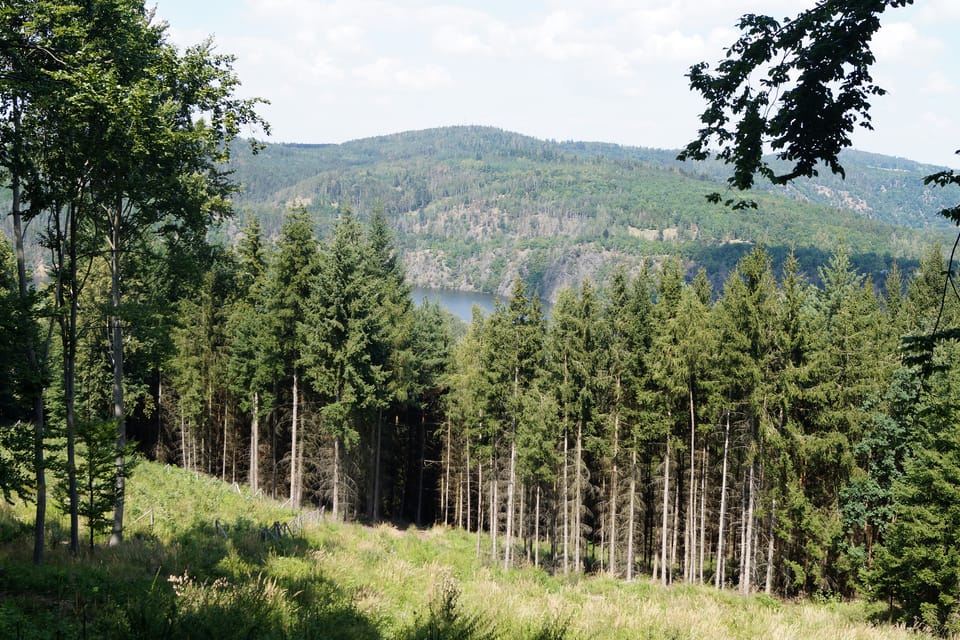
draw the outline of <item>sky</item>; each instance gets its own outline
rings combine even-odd
[[[695,137],[704,103],[689,89],[685,72],[698,61],[718,62],[738,35],[734,24],[743,13],[765,13],[781,19],[813,5],[813,0],[396,0],[146,0],[158,19],[169,23],[168,39],[183,48],[213,37],[217,52],[237,55],[235,68],[242,82],[241,96],[269,99],[260,110],[272,126],[271,142],[338,143],[360,138],[449,125],[488,125],[543,139],[593,141],[671,149],[680,148]],[[960,0],[917,0],[914,6],[887,10],[874,43],[874,80],[889,93],[873,100],[873,132],[857,131],[853,141],[858,149],[960,168],[960,109]]]

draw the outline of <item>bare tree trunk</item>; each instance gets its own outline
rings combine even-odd
[[[752,589],[752,579],[753,535],[754,490],[754,475],[755,463],[751,462],[749,470],[748,483],[748,503],[745,518],[745,525],[743,557],[743,564],[744,568],[740,582],[740,591],[743,593],[749,593]]]
[[[33,561],[36,566],[44,562],[47,492],[45,470],[45,410],[43,402],[43,390],[40,381],[41,357],[36,343],[32,335],[26,345],[26,354],[31,374],[36,376],[36,381],[30,385],[30,392],[33,408],[33,467],[36,489],[35,519],[33,534]],[[19,171],[14,170],[11,176],[11,213],[13,220],[19,300],[26,309],[29,290],[25,260],[23,221],[21,209],[21,188]],[[18,99],[14,97],[12,112],[17,161],[21,160],[20,139],[20,112]]]
[[[181,435],[181,462],[184,469],[190,470],[190,466],[189,451],[187,443],[185,417],[182,405],[180,409],[181,425],[180,431]]]
[[[478,494],[477,517],[476,542],[476,558],[479,559],[481,550],[481,542],[482,520],[483,516],[482,509],[483,500],[482,502],[483,487],[482,482],[483,478],[482,469],[482,463],[478,463]]]
[[[497,535],[498,523],[498,498],[497,494],[498,470],[493,460],[491,460],[490,500],[489,515],[491,542],[491,559],[495,562],[498,558]]]
[[[696,490],[697,486],[696,479],[696,461],[695,432],[696,426],[694,396],[694,385],[691,379],[688,389],[690,432],[690,463],[687,514],[685,532],[685,552],[684,579],[688,582],[693,582],[695,573],[696,551]]]
[[[704,584],[704,567],[706,544],[706,506],[707,484],[708,452],[705,445],[702,451],[701,480],[700,501],[700,520],[699,553],[698,580],[698,584]]]
[[[470,482],[471,472],[470,445],[469,438],[468,436],[466,444],[466,486],[465,490],[466,496],[466,529],[469,533],[471,529],[471,486]],[[480,520],[478,515],[478,530]]]
[[[504,568],[506,570],[510,567],[512,558],[512,538],[515,484],[515,475],[516,445],[514,439],[511,444],[509,475],[507,491],[507,509],[505,535]]]
[[[578,420],[577,427],[576,453],[575,466],[574,502],[573,519],[574,551],[574,571],[579,572],[582,570],[582,551],[581,547],[582,535],[582,520],[583,498],[582,475],[582,420]]]
[[[255,494],[259,491],[259,391],[253,391],[252,405],[250,449],[250,467],[249,480],[252,492]]]
[[[565,575],[569,573],[569,553],[570,531],[570,520],[569,516],[570,506],[569,492],[568,469],[569,456],[568,447],[568,437],[566,429],[564,429],[563,444],[563,569]]]
[[[615,577],[617,573],[616,560],[616,545],[617,539],[616,532],[617,518],[618,482],[618,467],[617,460],[619,453],[619,429],[620,415],[618,410],[614,417],[613,436],[614,436],[612,462],[611,477],[610,500],[609,541],[609,573],[611,577]],[[620,381],[618,377],[617,382],[617,398],[619,396]]]
[[[539,484],[537,484],[536,491],[535,515],[534,526],[534,566],[539,568],[539,548],[540,536],[539,532],[540,518],[541,489]]]
[[[52,257],[57,275],[54,290],[63,361],[62,374],[62,386],[64,397],[66,436],[66,459],[68,508],[70,524],[69,551],[75,555],[79,553],[79,496],[76,459],[76,426],[75,403],[78,280],[76,242],[76,209],[74,204],[69,204],[65,218],[61,218],[62,208],[56,205],[51,213]]]
[[[299,401],[298,372],[294,367],[292,386],[292,414],[291,437],[290,472],[290,497],[291,507],[295,509],[299,507],[298,482],[298,471],[297,467],[298,459],[298,429],[299,423],[298,419]],[[334,500],[334,517],[338,515],[337,511],[336,470],[337,461],[335,459]]]
[[[764,591],[768,595],[772,593],[773,574],[774,568],[775,540],[775,523],[777,504],[776,499],[772,499],[770,521],[768,536],[768,540],[765,583]]]
[[[530,550],[526,543],[527,541],[525,527],[526,488],[525,483],[521,482],[519,490],[520,497],[519,512],[517,522],[517,540],[521,541],[522,547],[525,551],[525,558],[528,564],[530,559]]]
[[[633,568],[635,560],[634,556],[635,516],[636,467],[636,449],[631,452],[631,464],[629,490],[628,526],[626,579],[628,582],[633,580]]]
[[[675,489],[673,513],[673,524],[671,554],[669,569],[669,578],[671,583],[673,583],[673,573],[677,566],[677,559],[679,531],[679,513],[681,488],[679,478],[680,476],[678,468],[678,480]]]
[[[445,477],[443,499],[444,525],[448,526],[449,504],[450,482],[450,474],[452,463],[452,451],[451,443],[452,427],[449,418],[447,420],[447,440],[446,463]]]
[[[728,459],[730,428],[730,415],[728,410],[726,414],[726,421],[724,433],[724,443],[721,482],[721,492],[720,509],[718,517],[718,532],[717,553],[715,583],[715,588],[720,589],[724,583],[725,562],[724,549],[724,542],[727,502],[727,489]]]
[[[665,586],[667,582],[668,550],[669,511],[670,445],[669,435],[666,444],[666,450],[663,468],[663,495],[662,514],[661,537],[661,565],[660,569],[661,577],[661,584]]]
[[[114,514],[111,537],[109,542],[110,546],[120,545],[123,539],[123,525],[125,497],[125,467],[126,431],[123,380],[124,376],[124,359],[122,325],[120,316],[121,298],[120,281],[123,201],[119,196],[111,215],[110,262],[111,286],[111,352],[113,363],[113,413],[117,426],[117,447]]]
[[[340,488],[340,454],[339,437],[334,435],[334,459],[333,482],[332,511],[334,519],[339,521],[340,517],[340,504],[339,500]]]
[[[222,454],[221,477],[222,482],[226,482],[226,477],[228,453],[228,429],[229,431],[228,418],[229,412],[226,398],[224,398],[222,421],[223,421],[223,443]]]

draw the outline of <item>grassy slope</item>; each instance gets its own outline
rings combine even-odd
[[[47,565],[38,569],[30,565],[29,531],[14,518],[28,518],[28,506],[0,513],[0,638],[92,637],[267,638],[277,637],[373,638],[915,638],[919,636],[900,628],[868,625],[871,608],[861,603],[785,603],[762,596],[744,597],[707,588],[680,586],[664,589],[644,579],[631,583],[596,577],[562,579],[533,568],[503,571],[475,557],[476,535],[444,528],[399,530],[390,526],[367,527],[330,522],[314,514],[298,515],[267,499],[255,497],[241,489],[170,467],[144,462],[129,483],[128,540],[120,549],[102,548],[73,560],[59,544],[49,552]],[[275,522],[291,523],[295,536],[263,541],[260,529]],[[226,539],[215,530],[216,519],[227,525]]]

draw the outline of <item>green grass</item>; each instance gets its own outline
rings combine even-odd
[[[788,603],[762,596],[745,597],[704,587],[677,586],[666,589],[643,579],[630,583],[599,577],[555,577],[535,568],[505,571],[475,557],[476,535],[442,528],[400,530],[391,526],[363,527],[301,516],[275,502],[225,484],[172,467],[143,462],[128,483],[127,541],[118,548],[99,547],[74,559],[63,547],[64,522],[51,521],[52,540],[44,567],[32,566],[28,504],[0,510],[0,638],[335,638],[354,639],[525,638],[540,640],[587,638],[776,638],[894,639],[923,637],[900,627],[870,624],[872,608],[864,603]],[[292,523],[293,535],[274,540],[262,531],[275,523]]]

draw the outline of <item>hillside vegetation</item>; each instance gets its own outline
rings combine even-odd
[[[785,191],[758,193],[758,210],[735,212],[707,202],[705,196],[723,186],[724,168],[716,163],[679,163],[674,152],[595,143],[543,141],[491,128],[453,127],[392,135],[333,145],[269,145],[257,156],[239,152],[233,166],[245,192],[237,199],[238,209],[259,217],[268,238],[277,236],[285,209],[298,205],[308,208],[323,236],[340,210],[348,207],[360,216],[381,208],[391,224],[411,280],[415,286],[506,293],[517,275],[545,298],[587,277],[602,282],[615,265],[638,266],[644,257],[682,256],[692,266],[704,266],[716,286],[754,243],[763,242],[774,256],[778,268],[793,247],[804,271],[816,281],[816,271],[842,239],[852,252],[855,266],[873,275],[885,271],[893,257],[908,265],[921,254],[921,246],[943,231],[935,213],[946,204],[941,193],[923,186],[921,179],[931,168],[906,161],[859,153],[849,153],[847,182],[828,174]],[[240,221],[224,230],[232,238],[240,228]]]
[[[0,636],[7,638],[288,638],[293,637],[336,638],[812,638],[878,639],[921,638],[922,634],[870,622],[877,611],[863,604],[832,601],[794,603],[691,586],[662,588],[643,579],[630,583],[597,577],[561,578],[532,567],[503,571],[485,561],[490,539],[440,527],[424,529],[337,523],[318,512],[294,512],[275,501],[252,495],[248,490],[174,467],[145,462],[138,466],[129,482],[129,542],[120,548],[99,549],[89,557],[73,558],[56,538],[45,567],[30,563],[25,504],[0,511],[3,565],[0,574]]]

